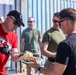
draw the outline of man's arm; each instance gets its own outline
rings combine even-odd
[[[42,43],[41,51],[42,55],[44,55],[48,57],[53,57],[53,59],[56,55],[56,53],[53,53],[47,50],[48,46],[48,44]]]
[[[21,38],[20,48],[20,52],[23,52],[24,48],[24,46],[25,42],[24,44],[25,39],[23,38]]]
[[[19,60],[19,55],[21,54],[14,53],[9,54],[11,55],[11,57],[14,62],[18,62]],[[19,52],[17,48],[12,48],[11,52]]]
[[[55,66],[51,69],[46,69],[42,68],[41,67],[40,72],[46,75],[63,75],[64,72],[66,68],[66,65],[55,62],[54,65]]]
[[[40,70],[39,71],[44,74],[47,75],[63,75],[64,72],[67,66],[63,64],[61,64],[57,62],[55,62],[53,68],[48,69],[44,68],[40,68]],[[28,64],[29,66],[34,68],[38,70],[39,66],[39,64],[37,64],[37,60],[35,64]]]
[[[41,51],[42,43],[42,39],[39,39],[39,43],[40,49]]]

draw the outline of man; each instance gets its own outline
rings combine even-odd
[[[24,25],[22,21],[22,17],[21,14],[17,11],[15,10],[10,11],[7,15],[7,16],[6,20],[2,23],[0,23],[0,75],[6,75],[5,66],[8,60],[10,53],[11,52],[18,52],[18,38],[17,33],[16,35],[13,31],[15,30],[22,25],[23,27]],[[11,57],[13,61],[17,62],[18,60],[18,58],[19,54],[11,54]]]
[[[35,64],[31,64],[28,66],[31,66],[39,70],[40,72],[45,74],[46,75],[76,75],[76,10],[72,8],[67,8],[62,10],[61,10],[59,14],[59,23],[62,30],[65,34],[68,34],[68,37],[65,39],[67,40],[65,40],[60,43],[59,44],[57,49],[56,62],[54,63],[54,67],[51,69],[47,69],[39,67],[39,65],[37,59]]]
[[[59,12],[55,12],[57,13],[54,13],[53,20],[53,27],[46,31],[43,36],[42,43],[42,47],[41,51],[42,55],[44,55],[49,58],[47,60],[45,63],[44,67],[47,68],[51,68],[52,67],[54,62],[55,62],[56,53],[57,51],[56,52],[58,44],[63,40],[65,39],[65,36],[61,30],[60,31],[58,20],[59,20],[58,16],[59,18]],[[50,66],[50,64],[51,64],[51,65]]]
[[[42,42],[40,31],[36,28],[35,27],[35,19],[33,17],[29,17],[27,23],[28,21],[28,25],[29,27],[24,30],[23,31],[21,37],[21,52],[25,52],[28,51],[32,52],[34,56],[39,56],[40,55],[40,51],[38,50],[40,50],[39,45],[41,46],[41,42]],[[27,75],[30,75],[31,69],[32,68],[27,65]]]

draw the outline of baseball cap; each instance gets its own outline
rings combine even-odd
[[[17,22],[23,26],[25,26],[22,20],[22,16],[21,13],[17,12],[19,11],[14,10],[10,11],[7,15],[8,16],[14,16]]]

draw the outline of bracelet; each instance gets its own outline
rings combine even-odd
[[[43,67],[40,67],[39,66],[38,71],[41,73],[40,69]]]

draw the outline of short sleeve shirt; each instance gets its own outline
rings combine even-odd
[[[32,30],[28,28],[26,29],[22,32],[21,38],[24,38],[25,40],[24,51],[30,51],[34,53],[39,54],[39,39],[41,39],[41,35],[39,30],[36,28],[35,28]]]
[[[67,67],[63,75],[76,75],[76,33],[72,33],[74,34],[69,35],[69,37],[65,40],[61,42],[58,46],[57,51],[56,62],[57,62],[61,64],[67,65]]]
[[[0,23],[0,39],[2,39],[3,38],[11,44],[12,48],[18,48],[18,36],[13,32],[5,33]],[[0,75],[6,75],[6,73],[4,69],[5,66],[9,57],[9,55],[7,55],[0,53]]]
[[[58,44],[65,39],[65,35],[63,34],[61,30],[57,30],[52,28],[50,29],[44,33],[43,37],[42,42],[48,45],[48,49],[47,50],[52,52],[56,52]]]

